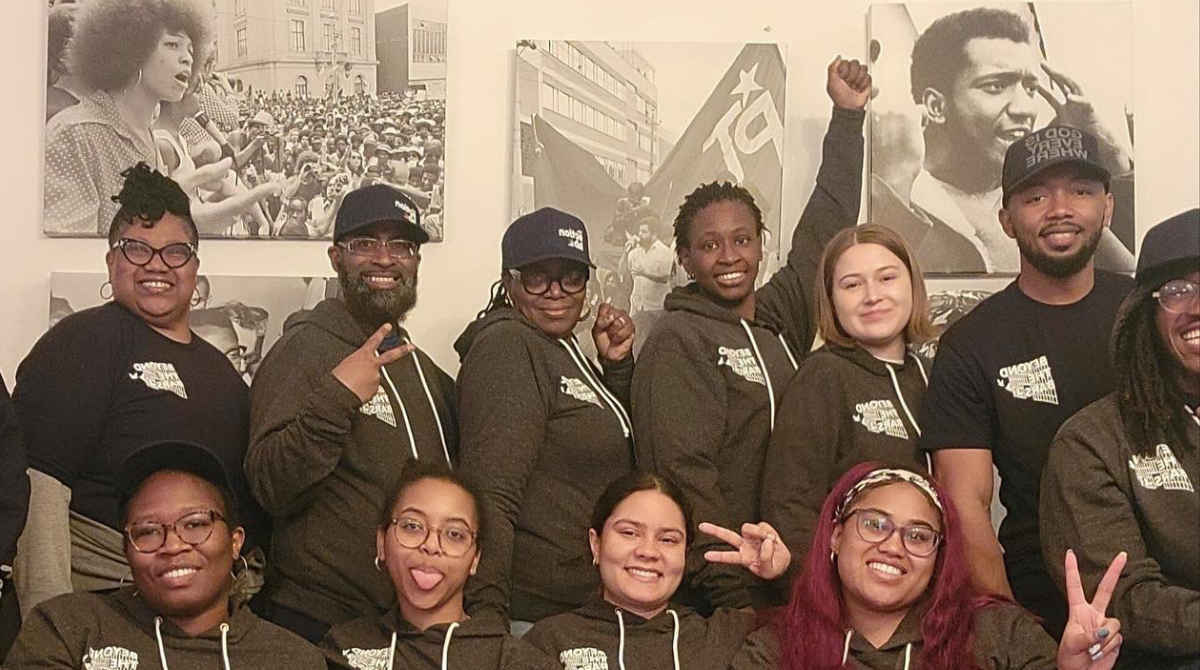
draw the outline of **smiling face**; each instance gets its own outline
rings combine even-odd
[[[649,619],[661,612],[680,585],[684,569],[686,549],[686,532],[683,511],[671,498],[656,489],[633,492],[613,509],[600,535],[590,529],[589,537],[593,559],[598,562],[604,597],[607,602]]]
[[[437,531],[465,533],[473,536],[480,526],[476,508],[470,495],[456,484],[438,479],[422,479],[406,488],[392,509],[392,518],[404,523],[418,522],[430,531],[424,542],[414,548],[405,547],[397,538],[395,524],[377,532],[377,556],[381,557],[395,589],[401,613],[407,621],[423,629],[435,624],[457,621],[462,618],[463,589],[468,578],[475,573],[479,560],[478,543],[473,543],[463,556],[449,556],[445,552]]]
[[[352,238],[370,238],[381,242],[380,247],[374,254],[362,256],[351,253],[345,248],[337,244],[331,246],[328,251],[332,266],[337,273],[347,306],[356,317],[377,327],[383,323],[402,320],[415,303],[417,296],[417,277],[420,261],[420,254],[406,258],[394,258],[387,252],[386,243],[394,239],[406,239],[398,225],[391,222],[381,222],[352,233]]]
[[[503,280],[505,288],[514,308],[545,333],[554,337],[564,337],[569,336],[580,319],[586,297],[586,290],[571,294],[562,289],[561,277],[569,273],[582,273],[587,276],[587,267],[578,262],[564,259],[547,259],[518,268],[525,280],[519,281],[506,271]],[[525,290],[524,284],[536,285],[539,276],[550,280],[549,288],[541,295],[532,294]]]
[[[176,622],[201,621],[202,631],[225,619],[232,578],[230,573],[245,538],[241,528],[231,530],[225,522],[219,520],[214,523],[211,534],[207,540],[195,546],[181,540],[175,531],[168,529],[163,546],[153,553],[138,552],[127,539],[125,552],[139,595],[157,613]],[[126,518],[128,524],[147,522],[170,524],[193,512],[215,511],[223,515],[228,514],[217,488],[193,474],[167,470],[153,474],[142,483],[128,504]]]
[[[763,253],[757,223],[750,209],[742,202],[727,200],[710,204],[698,212],[689,226],[687,246],[679,251],[680,260],[686,270],[710,299],[744,317],[752,318],[754,287]]]
[[[154,50],[141,68],[141,86],[152,92],[158,100],[177,102],[181,99],[188,87],[193,65],[193,49],[191,40],[186,34],[166,32],[159,40]]]
[[[1046,169],[1009,197],[1007,205],[1000,210],[999,217],[1005,233],[1016,241],[1024,263],[1050,277],[1063,278],[1072,276],[1088,266],[1099,243],[1103,230],[1111,219],[1114,198],[1105,191],[1104,183],[1085,169],[1073,164],[1063,164]]]
[[[903,261],[884,246],[870,243],[852,245],[842,254],[835,265],[831,299],[838,323],[845,332],[869,352],[878,357],[894,360],[903,358],[905,345],[904,332],[911,316],[913,301],[912,277]]]
[[[1155,318],[1158,334],[1165,350],[1171,354],[1177,379],[1184,390],[1197,388],[1197,378],[1200,374],[1200,300],[1193,299],[1180,313],[1169,312],[1160,303],[1156,305]],[[1196,284],[1200,284],[1200,271],[1191,273],[1181,278]]]
[[[930,585],[938,552],[925,557],[914,556],[905,548],[898,530],[882,542],[872,543],[863,539],[855,525],[861,515],[854,514],[835,527],[831,543],[837,557],[837,569],[848,611],[853,618],[900,612],[908,609],[922,596]],[[901,526],[923,525],[941,533],[941,521],[936,510],[925,496],[913,485],[906,483],[893,483],[869,490],[853,503],[847,514],[859,510],[872,510],[887,517],[895,524]]]
[[[196,284],[199,258],[195,255],[180,268],[168,268],[160,254],[155,254],[144,267],[129,262],[120,249],[113,248],[106,253],[106,262],[114,300],[158,331],[174,330],[186,324]],[[137,240],[157,249],[173,244],[190,242],[187,226],[180,217],[168,212],[148,229],[139,223],[126,224],[119,237]]]

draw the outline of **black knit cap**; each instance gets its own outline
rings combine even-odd
[[[142,483],[154,473],[164,470],[183,471],[194,475],[233,495],[230,479],[220,459],[209,449],[201,445],[187,441],[170,440],[151,443],[139,448],[125,457],[117,468],[116,487],[120,506],[124,508]]]

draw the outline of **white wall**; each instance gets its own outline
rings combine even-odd
[[[835,55],[865,57],[867,0],[747,0],[735,3],[709,0],[449,0],[448,156],[447,243],[427,246],[421,271],[421,299],[408,324],[416,340],[452,374],[458,363],[450,345],[463,326],[485,302],[488,286],[498,273],[500,236],[508,220],[513,48],[518,38],[600,39],[642,41],[777,41],[787,45],[788,81],[784,219],[789,233],[812,187],[814,158],[828,113],[823,67]],[[51,240],[40,235],[45,66],[45,0],[5,2],[5,23],[0,29],[0,62],[5,63],[3,118],[7,158],[0,167],[0,200],[6,205],[0,235],[0,369],[11,385],[17,364],[46,327],[50,271],[103,271],[103,240]],[[1200,34],[1200,4],[1193,0],[1134,0],[1135,90],[1137,145],[1137,217],[1154,222],[1200,202]],[[324,274],[328,269],[323,243],[206,240],[202,245],[203,271],[208,274],[295,275]]]

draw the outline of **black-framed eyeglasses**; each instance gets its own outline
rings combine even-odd
[[[552,276],[544,272],[530,270],[508,269],[510,275],[520,283],[526,293],[539,296],[543,295],[549,291],[553,283],[557,282],[564,293],[572,295],[580,293],[586,288],[589,277],[588,270],[573,268],[567,270],[558,276]]]
[[[894,532],[899,532],[904,547],[911,555],[919,557],[928,557],[936,551],[942,537],[941,533],[923,525],[899,526],[884,514],[870,509],[858,508],[845,515],[842,520],[844,522],[852,517],[857,517],[854,525],[861,539],[872,544],[880,544],[889,539]]]
[[[204,543],[210,538],[217,521],[226,522],[225,516],[214,510],[191,512],[170,524],[154,522],[142,522],[132,523],[126,526],[125,533],[131,545],[140,553],[153,553],[165,546],[168,530],[173,531],[180,540],[194,547]]]
[[[405,548],[414,549],[418,548],[426,542],[431,532],[436,532],[441,550],[448,557],[457,558],[465,555],[474,543],[476,533],[463,524],[452,524],[441,527],[435,527],[416,517],[403,517],[391,520],[393,534],[398,543]]]
[[[187,264],[196,254],[196,248],[193,244],[181,242],[167,245],[161,248],[156,248],[142,241],[130,238],[120,238],[111,247],[119,249],[127,261],[134,265],[143,267],[149,264],[157,254],[168,268],[177,269]]]
[[[1200,301],[1200,284],[1184,279],[1176,279],[1167,282],[1158,290],[1151,294],[1165,310],[1174,313],[1181,313],[1186,311],[1198,301]]]
[[[409,240],[395,239],[385,242],[372,238],[354,238],[338,244],[350,253],[357,256],[367,257],[376,255],[381,248],[386,248],[388,254],[392,259],[403,260],[420,257],[420,245]]]

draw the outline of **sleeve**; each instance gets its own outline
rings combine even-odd
[[[107,228],[108,222],[98,222],[100,198],[98,187],[100,180],[94,171],[102,169],[123,169],[127,166],[113,166],[110,160],[105,160],[94,151],[80,125],[54,125],[47,132],[47,143],[45,151],[44,197],[43,229],[52,234],[91,234],[100,232],[101,223]]]
[[[4,381],[0,376],[0,565],[11,567],[16,551],[17,540],[25,526],[30,490],[24,446],[17,416]]]
[[[778,639],[771,627],[764,627],[749,636],[735,656],[730,666],[730,670],[775,670],[780,654]]]
[[[992,428],[993,409],[990,381],[985,378],[979,365],[974,364],[956,345],[958,341],[943,337],[931,371],[929,384],[922,410],[922,434],[918,442],[925,451],[962,448],[990,449],[993,441]]]
[[[72,592],[69,517],[71,490],[49,475],[31,469],[29,473],[30,491],[28,522],[19,542],[13,573],[14,582],[23,615],[27,615],[38,604],[53,597]]]
[[[462,470],[481,494],[487,532],[481,545],[482,558],[476,575],[468,582],[466,597],[471,613],[489,610],[507,615],[510,598],[515,524],[522,506],[523,496],[544,441],[548,410],[538,379],[538,372],[530,353],[505,325],[501,324],[478,336],[461,368],[458,383],[460,414]]]
[[[86,635],[86,629],[75,616],[66,621],[62,615],[67,609],[59,606],[61,600],[69,607],[75,607],[74,596],[57,599],[53,602],[44,603],[35,608],[23,618],[20,631],[3,665],[6,670],[77,670],[83,654],[82,640],[67,639]]]
[[[1041,485],[1040,518],[1042,547],[1049,573],[1061,591],[1065,594],[1063,557],[1068,548],[1075,551],[1085,592],[1093,594],[1113,557],[1122,550],[1129,556],[1109,605],[1109,614],[1121,621],[1125,646],[1168,656],[1194,655],[1200,653],[1200,592],[1170,583],[1143,541],[1133,502],[1118,483],[1125,467],[1120,458],[1108,459],[1100,452],[1116,451],[1114,442],[1119,438],[1103,425],[1086,425],[1079,413],[1057,435],[1050,450]]]
[[[286,341],[277,343],[254,378],[251,390],[250,441],[245,460],[246,476],[252,492],[266,511],[276,518],[291,516],[305,507],[311,499],[315,487],[335,469],[341,457],[355,412],[362,403],[356,395],[332,375],[333,366],[314,354],[322,348],[318,345],[307,346],[300,333]]]
[[[798,356],[808,352],[815,338],[815,324],[812,317],[814,301],[813,291],[819,258],[828,242],[843,229],[856,225],[860,211],[864,154],[863,124],[866,111],[835,108],[823,142],[822,162],[817,175],[815,188],[794,231],[787,262],[756,294],[756,314],[772,321],[788,340],[788,344]]]
[[[632,353],[624,359],[615,363],[600,362],[603,371],[602,380],[606,388],[617,396],[626,409],[630,408],[633,373],[635,368],[634,358]]]
[[[692,507],[694,520],[711,522],[728,528],[739,527],[729,515],[723,496],[717,457],[726,429],[725,383],[715,366],[682,350],[667,331],[660,331],[662,338],[646,349],[635,370],[633,388],[633,413],[636,454],[639,467],[667,476],[679,486]],[[751,588],[760,586],[752,573],[733,566],[707,563],[703,557],[706,550],[725,546],[714,538],[703,535],[697,537],[689,551],[686,568],[693,587],[705,592],[714,605],[728,607],[749,607],[753,600]]]
[[[785,578],[778,580],[778,587],[786,589],[804,564],[817,523],[819,511],[832,485],[842,473],[836,471],[844,415],[847,410],[835,372],[820,365],[823,357],[819,354],[806,360],[784,394],[765,457],[760,505],[764,519],[776,529],[794,558]]]
[[[984,607],[975,616],[975,656],[985,667],[1000,670],[1057,670],[1057,657],[1058,645],[1036,620],[1023,609],[1013,604],[993,604]]]

